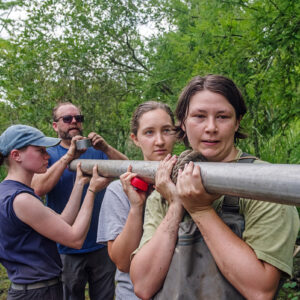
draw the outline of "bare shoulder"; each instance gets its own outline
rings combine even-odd
[[[40,199],[39,199],[31,194],[26,192],[24,192],[17,195],[14,200],[14,209],[15,207],[16,206],[24,208],[28,207],[28,205],[37,205],[35,204],[43,205],[43,204]]]
[[[48,210],[41,201],[41,200],[29,193],[21,193],[15,197],[14,201],[13,206],[15,213],[19,219],[28,224],[29,224],[35,219],[42,216],[42,213]]]

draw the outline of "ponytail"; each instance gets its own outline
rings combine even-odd
[[[0,167],[5,163],[7,156],[4,156],[1,152],[0,154]]]

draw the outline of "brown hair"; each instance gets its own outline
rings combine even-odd
[[[175,112],[175,114],[179,122],[179,123],[176,127],[179,139],[183,140],[186,146],[190,146],[189,145],[188,139],[185,133],[181,128],[185,121],[188,113],[190,101],[193,96],[197,93],[206,90],[223,95],[234,108],[237,120],[241,120],[247,111],[246,105],[244,101],[243,97],[240,91],[232,80],[223,76],[219,75],[208,75],[204,77],[196,76],[192,79],[183,90],[179,98]],[[242,127],[239,127],[238,131],[235,133],[234,140],[247,138],[247,134],[241,132]]]
[[[3,164],[6,157],[1,153],[0,154],[0,166]]]
[[[137,107],[132,116],[131,123],[131,132],[135,135],[137,135],[137,133],[139,126],[139,121],[142,115],[145,113],[153,110],[160,109],[164,110],[170,117],[173,125],[174,125],[174,115],[172,111],[168,105],[161,102],[153,101],[149,101],[142,103]]]
[[[54,122],[57,122],[57,118],[56,113],[58,109],[62,106],[67,105],[71,105],[77,108],[81,114],[81,108],[71,102],[60,102],[53,108],[52,113],[52,117]]]

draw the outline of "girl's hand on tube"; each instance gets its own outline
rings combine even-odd
[[[89,190],[90,190],[95,193],[96,193],[107,187],[107,185],[113,180],[110,178],[103,177],[98,174],[97,166],[96,164],[93,168],[93,171],[89,186]]]
[[[126,173],[125,173],[120,176],[120,180],[122,184],[123,189],[127,196],[130,202],[132,208],[135,207],[142,207],[144,204],[146,199],[146,195],[147,193],[138,189],[134,188],[131,183],[132,179],[137,176],[137,175],[138,174],[130,172],[132,171],[132,166],[129,165]]]
[[[76,175],[75,184],[77,183],[83,185],[87,184],[90,181],[91,177],[87,175],[85,176],[82,171],[81,168],[81,163],[78,163],[77,166]]]
[[[160,163],[157,170],[155,178],[155,187],[158,192],[162,195],[162,197],[168,201],[169,205],[178,199],[177,194],[176,186],[175,185],[172,181],[170,176],[173,168],[177,160],[177,159],[176,155],[171,156],[171,154],[168,154]]]
[[[202,183],[200,168],[199,166],[195,166],[193,162],[188,162],[190,163],[186,164],[183,170],[179,170],[178,175],[176,188],[179,196],[185,209],[191,214],[197,212],[210,209],[212,208],[212,202],[221,196],[217,194],[211,194],[206,191]]]

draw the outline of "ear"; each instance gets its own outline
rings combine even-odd
[[[140,146],[139,142],[135,134],[133,133],[131,133],[130,136],[131,139],[137,147],[141,147]]]
[[[18,162],[22,161],[21,160],[20,151],[16,149],[12,149],[14,150],[11,150],[10,154],[11,158]]]
[[[180,126],[183,131],[186,132],[186,128],[184,122],[182,122],[182,124]]]
[[[242,116],[240,116],[238,120],[237,118],[235,129],[235,132],[237,132],[239,128],[241,120],[242,120]]]
[[[58,122],[52,122],[52,126],[55,131],[58,132],[57,123]]]

